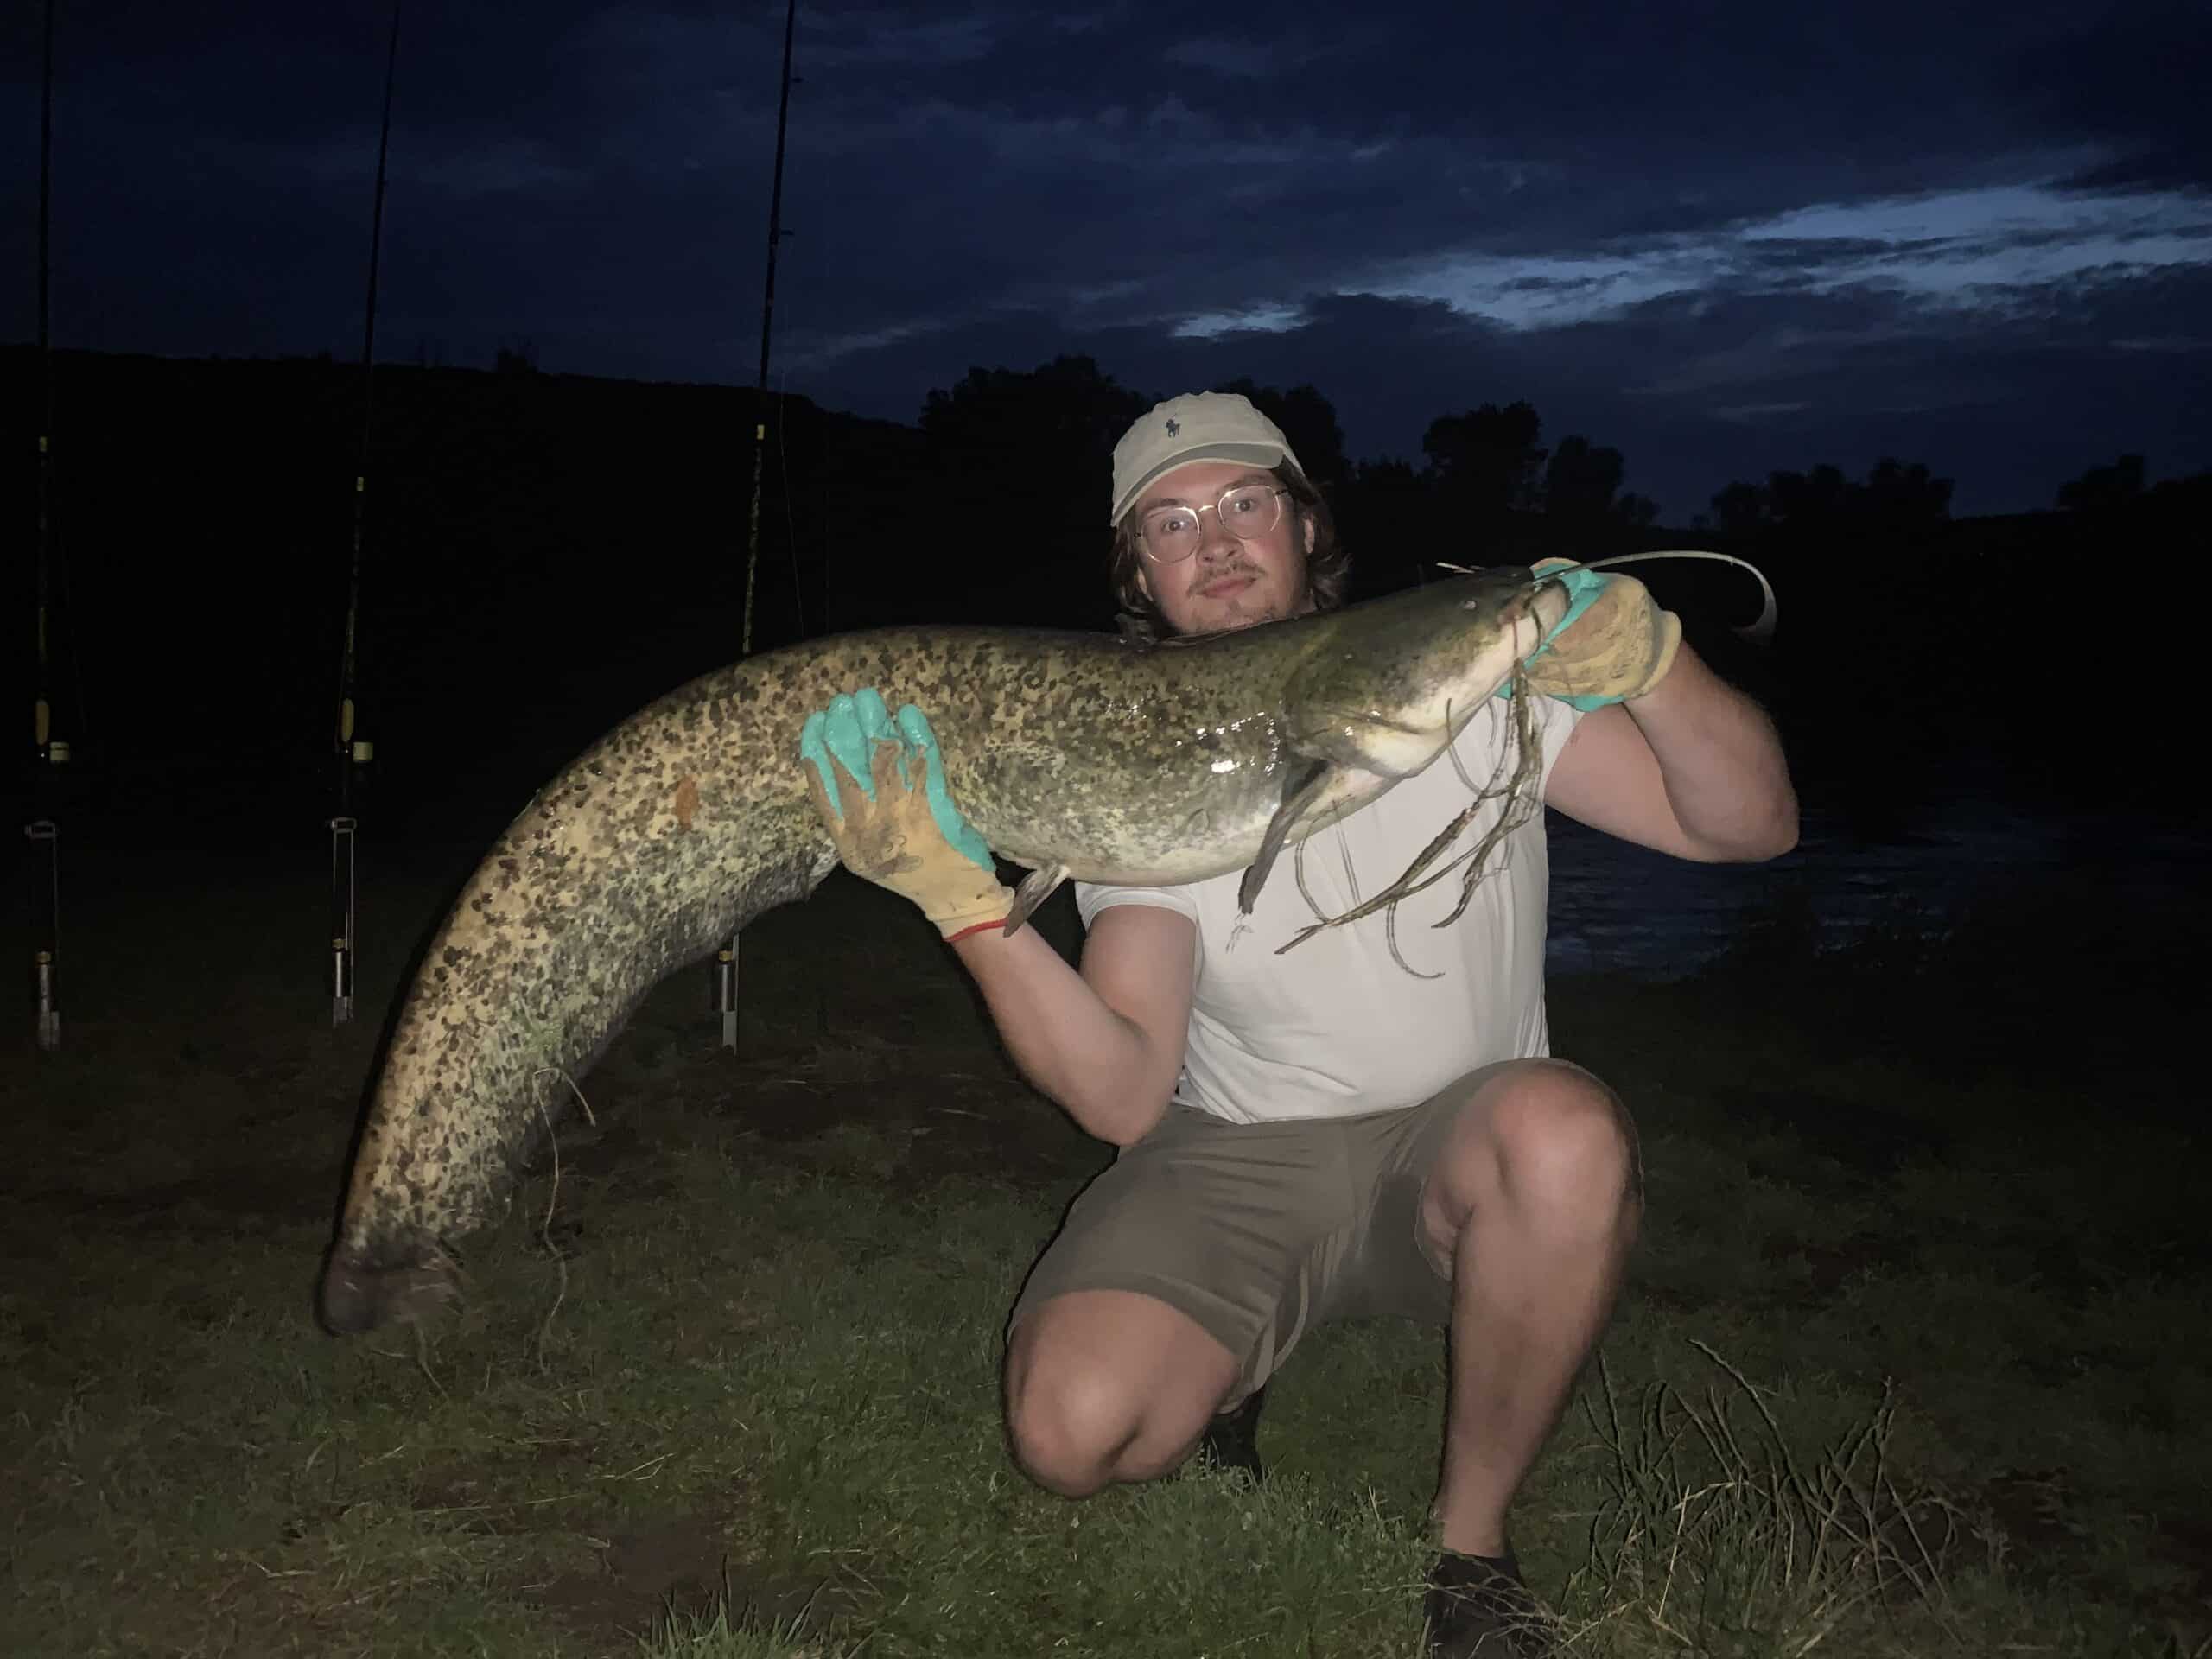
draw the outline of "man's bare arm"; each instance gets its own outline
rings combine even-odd
[[[1798,837],[1797,802],[1776,729],[1759,706],[1715,675],[1685,643],[1662,680],[1640,698],[1595,709],[1580,721],[1554,766],[1545,791],[1548,804],[1593,828],[1674,855],[1700,861],[1761,861],[1790,850]]]
[[[1194,981],[1194,925],[1179,913],[1148,905],[1116,905],[1102,911],[1089,932],[1079,973],[1031,927],[1007,937],[992,929],[963,937],[952,947],[975,977],[1002,1038],[1025,1076],[1092,1135],[1117,1146],[1133,1145],[1160,1121],[1181,1071]]]

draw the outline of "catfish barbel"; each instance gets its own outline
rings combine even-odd
[[[984,628],[900,627],[834,636],[747,658],[695,680],[620,724],[538,792],[490,849],[441,926],[409,988],[369,1104],[321,1296],[324,1322],[346,1334],[419,1312],[451,1292],[448,1243],[494,1216],[563,1092],[544,1083],[588,1068],[659,979],[700,959],[763,911],[807,896],[839,862],[809,798],[797,743],[804,717],[839,694],[874,685],[891,707],[917,703],[937,732],[951,797],[994,851],[1033,870],[1018,892],[1010,931],[1063,880],[1166,886],[1243,871],[1246,911],[1280,854],[1429,764],[1567,612],[1564,586],[1513,567],[1459,576],[1349,607],[1188,641],[1139,646],[1104,634]]]

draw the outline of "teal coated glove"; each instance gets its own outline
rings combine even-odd
[[[1633,578],[1600,572],[1560,560],[1546,560],[1535,566],[1535,575],[1558,579],[1568,590],[1571,601],[1567,612],[1523,663],[1531,688],[1584,712],[1644,695],[1671,669],[1681,638],[1679,619],[1657,606],[1643,584]],[[1511,695],[1510,683],[1498,694]]]
[[[999,880],[988,846],[952,802],[934,734],[922,711],[909,702],[893,718],[875,688],[833,698],[827,708],[806,717],[798,745],[810,791],[845,864],[855,874],[913,901],[948,936],[1008,915],[1013,896]]]

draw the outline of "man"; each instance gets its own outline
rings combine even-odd
[[[1078,1200],[1026,1286],[1010,1320],[1005,1401],[1013,1451],[1034,1480],[1071,1497],[1172,1472],[1199,1446],[1259,1476],[1253,1428],[1267,1379],[1308,1327],[1335,1316],[1398,1313],[1446,1325],[1451,1375],[1426,1612],[1430,1653],[1455,1656],[1549,1650],[1507,1536],[1508,1505],[1554,1426],[1609,1314],[1640,1216],[1640,1170],[1630,1120],[1604,1083],[1549,1054],[1541,986],[1547,870],[1541,813],[1510,832],[1461,918],[1431,931],[1460,895],[1451,880],[1383,914],[1322,931],[1282,956],[1274,947],[1320,912],[1337,915],[1390,881],[1511,758],[1514,706],[1494,698],[1433,766],[1287,855],[1240,923],[1235,874],[1177,888],[1077,887],[1088,934],[1078,970],[1031,930],[1001,933],[1010,897],[945,791],[925,716],[865,692],[809,721],[804,742],[818,805],[855,872],[913,899],[953,944],[1023,1072],[1089,1132],[1122,1150]],[[1679,623],[1630,578],[1577,575],[1577,607],[1528,667],[1542,799],[1596,829],[1693,861],[1763,861],[1795,844],[1796,804],[1771,724],[1681,642]],[[1339,603],[1346,566],[1325,509],[1280,430],[1243,397],[1201,392],[1163,402],[1133,425],[1114,454],[1115,576],[1130,632],[1192,636],[1290,618]],[[1505,806],[1494,800],[1465,832],[1468,846]]]

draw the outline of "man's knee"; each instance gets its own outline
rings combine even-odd
[[[1535,1197],[1553,1202],[1616,1204],[1634,1197],[1641,1185],[1640,1160],[1632,1122],[1621,1099],[1597,1076],[1565,1062],[1548,1060],[1531,1069],[1524,1087],[1513,1090],[1502,1103],[1494,1127],[1508,1178]]]
[[[1006,1369],[1006,1417],[1012,1451],[1021,1468],[1041,1485],[1068,1497],[1088,1497],[1112,1482],[1150,1479],[1173,1471],[1187,1457],[1236,1374],[1230,1352],[1187,1317],[1147,1297],[1115,1292],[1077,1294],[1047,1301],[1022,1320],[1010,1342]]]
[[[1424,1197],[1424,1228],[1434,1246],[1446,1247],[1466,1222],[1485,1206],[1504,1205],[1565,1221],[1580,1216],[1596,1226],[1632,1225],[1642,1188],[1641,1159],[1632,1121],[1619,1097],[1595,1075],[1564,1061],[1531,1061],[1488,1084],[1462,1111],[1428,1179]]]
[[[1069,1497],[1089,1497],[1113,1481],[1140,1427],[1140,1414],[1118,1378],[1091,1367],[1065,1363],[1047,1347],[1009,1357],[1007,1402],[1007,1432],[1014,1455],[1025,1471],[1042,1486]]]

